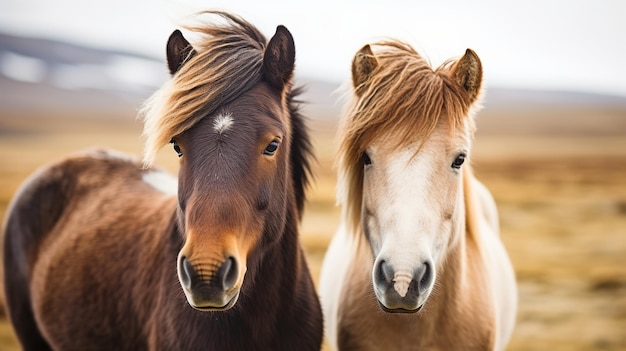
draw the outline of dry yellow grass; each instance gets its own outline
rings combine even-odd
[[[499,207],[503,239],[508,249],[517,273],[520,296],[518,322],[508,350],[626,350],[626,141],[626,137],[598,138],[565,138],[491,137],[478,135],[473,158],[476,174],[491,190]],[[0,215],[3,219],[8,201],[22,181],[36,168],[69,152],[97,145],[110,147],[139,155],[141,151],[140,127],[136,124],[127,124],[65,120],[51,125],[41,122],[36,129],[27,123],[1,126],[14,132],[0,135]],[[332,167],[334,154],[333,126],[313,124],[314,143],[318,160],[315,171],[317,179],[309,192],[309,199],[302,225],[302,238],[313,275],[317,279],[326,247],[337,225],[339,209],[334,206],[335,171]],[[0,327],[0,350],[18,350],[8,322],[3,318]],[[175,173],[177,160],[172,150],[166,149],[159,155],[157,163]]]

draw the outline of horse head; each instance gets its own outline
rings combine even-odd
[[[463,190],[463,165],[469,155],[473,130],[473,119],[469,116],[480,92],[482,75],[481,64],[476,54],[468,49],[462,58],[434,70],[407,45],[395,41],[378,44],[383,50],[375,54],[368,44],[355,55],[352,66],[352,80],[355,97],[352,108],[348,112],[341,141],[340,172],[347,181],[343,196],[349,216],[367,239],[374,258],[372,273],[373,289],[380,305],[386,312],[416,312],[422,308],[431,294],[437,281],[437,274],[447,251],[453,249],[464,221]]]
[[[180,159],[178,194],[178,223],[184,242],[177,259],[178,277],[189,304],[197,310],[227,310],[234,306],[241,292],[245,276],[265,250],[280,241],[294,197],[290,152],[292,125],[288,101],[294,68],[295,50],[292,36],[285,27],[279,26],[267,46],[261,34],[235,17],[222,15],[235,25],[231,29],[217,28],[208,33],[211,39],[196,49],[177,30],[171,35],[167,45],[167,59],[173,82],[170,86],[168,105],[164,107],[171,115],[163,118],[158,129],[169,131],[153,142],[157,147],[168,137]]]

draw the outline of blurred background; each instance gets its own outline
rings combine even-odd
[[[0,215],[3,220],[8,203],[24,179],[37,168],[68,153],[93,146],[105,146],[138,155],[142,153],[141,124],[135,117],[142,101],[168,79],[164,58],[166,39],[175,28],[199,21],[193,14],[204,9],[223,9],[243,16],[270,37],[278,24],[286,25],[295,38],[297,53],[296,82],[306,87],[305,101],[317,157],[315,184],[309,189],[309,199],[302,225],[302,239],[316,280],[325,249],[337,225],[339,209],[335,205],[334,135],[343,100],[337,89],[349,79],[351,57],[363,44],[390,37],[408,41],[436,67],[448,59],[461,56],[468,47],[478,52],[484,67],[486,92],[471,159],[477,176],[492,191],[499,208],[503,239],[516,269],[520,296],[517,325],[508,350],[626,350],[626,64],[626,3],[620,0],[526,1],[362,1],[353,4],[324,0],[303,3],[282,1],[115,0],[93,2],[73,0],[0,0]],[[0,350],[19,350],[5,315],[0,314]],[[175,173],[178,159],[169,148],[158,155],[158,164]]]

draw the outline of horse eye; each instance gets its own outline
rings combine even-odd
[[[465,162],[466,156],[465,154],[459,154],[452,164],[451,167],[455,169],[460,169],[460,168],[463,164]]]
[[[278,148],[279,144],[279,142],[277,141],[273,141],[269,143],[263,151],[263,153],[264,155],[273,156]]]
[[[173,145],[173,147],[178,156],[178,157],[182,157],[183,155],[182,151],[181,151],[180,147],[174,139],[171,139],[170,143],[174,144]]]
[[[362,161],[365,166],[370,165],[372,163],[370,158],[366,151],[364,152],[362,156]]]

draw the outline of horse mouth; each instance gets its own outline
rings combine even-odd
[[[235,305],[237,301],[239,296],[239,292],[235,293],[223,306],[215,306],[208,303],[204,305],[202,304],[195,304],[188,301],[189,305],[196,310],[203,312],[215,312],[226,311],[230,309]]]
[[[424,305],[423,304],[419,306],[415,309],[395,308],[389,308],[384,305],[379,301],[377,300],[379,305],[384,312],[391,313],[395,313],[412,314],[421,311]]]

